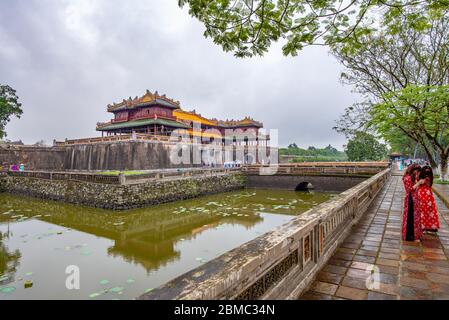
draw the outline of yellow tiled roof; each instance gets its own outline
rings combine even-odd
[[[177,109],[173,111],[173,115],[177,118],[178,121],[189,121],[198,122],[202,124],[212,126],[216,126],[218,125],[218,121],[209,120],[209,119],[203,117],[199,114],[198,114],[194,111],[191,112],[185,111],[181,109]]]

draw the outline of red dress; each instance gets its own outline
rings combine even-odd
[[[422,234],[421,223],[421,216],[419,212],[418,199],[417,195],[417,191],[413,189],[413,182],[410,175],[405,175],[403,178],[403,182],[405,191],[404,208],[402,224],[402,239],[405,241],[412,241],[421,239]]]
[[[419,209],[421,216],[421,224],[423,230],[436,230],[440,228],[439,218],[433,193],[432,188],[428,180],[418,188]]]

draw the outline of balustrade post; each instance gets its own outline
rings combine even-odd
[[[119,184],[121,185],[125,185],[126,183],[126,175],[123,173],[119,173]]]

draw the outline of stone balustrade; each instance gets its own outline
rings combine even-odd
[[[342,174],[346,175],[350,174],[357,175],[373,175],[389,167],[389,162],[308,162],[306,163],[284,164],[280,164],[276,166],[269,166],[255,165],[245,166],[244,170],[246,174],[251,175],[315,175],[338,175]]]

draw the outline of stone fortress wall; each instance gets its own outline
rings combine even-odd
[[[57,171],[66,170],[86,171],[127,170],[147,170],[169,168],[181,168],[201,166],[201,160],[194,161],[194,152],[190,151],[190,156],[183,159],[184,163],[178,163],[171,161],[170,156],[176,146],[174,142],[151,140],[127,140],[123,141],[116,141],[73,144],[59,144],[53,147],[7,146],[0,146],[0,164],[7,168],[10,164],[24,164],[27,170],[53,170]],[[235,159],[239,153],[251,159],[255,159],[257,151],[256,147],[230,146],[226,148]],[[224,153],[213,150],[211,146],[203,145],[199,148],[200,153],[209,151],[210,159],[214,159],[217,164],[225,162]],[[185,144],[185,150],[193,150],[193,144]]]

